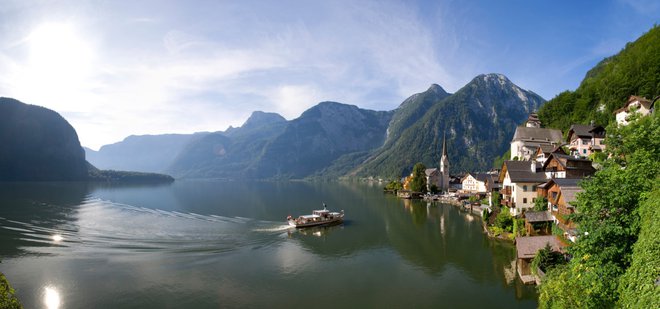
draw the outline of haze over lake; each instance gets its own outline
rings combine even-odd
[[[74,183],[0,184],[0,271],[6,274],[26,308],[36,308],[60,303],[60,308],[171,307],[299,307],[310,305],[325,307],[474,307],[495,304],[502,307],[536,307],[536,295],[533,287],[520,286],[511,267],[516,254],[511,244],[489,240],[482,232],[480,218],[461,212],[454,206],[402,200],[383,194],[380,185],[331,183],[179,181],[169,186],[98,186]],[[333,210],[345,210],[347,221],[339,226],[306,230],[291,229],[285,225],[285,216],[305,214],[321,207],[323,201]]]

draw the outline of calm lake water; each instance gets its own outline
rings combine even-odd
[[[0,184],[0,271],[6,274],[26,308],[91,308],[209,308],[246,307],[271,308],[295,307],[402,308],[534,308],[538,302],[534,288],[522,285],[514,276],[514,245],[487,239],[482,232],[480,220],[449,205],[403,200],[382,193],[380,185],[339,183],[179,181],[169,186],[106,186],[64,183],[24,184]],[[305,214],[321,207],[323,201],[332,210],[345,210],[347,220],[343,225],[309,230],[292,230],[285,225],[285,216]]]

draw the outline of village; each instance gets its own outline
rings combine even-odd
[[[386,189],[405,199],[417,198],[455,205],[483,218],[484,230],[490,237],[514,241],[516,249],[516,266],[519,279],[525,284],[541,284],[546,266],[569,258],[566,254],[566,249],[581,236],[578,227],[570,218],[576,211],[574,202],[582,190],[580,183],[595,173],[600,167],[599,163],[604,157],[606,129],[592,121],[589,125],[572,124],[565,137],[561,130],[543,127],[536,113],[531,113],[526,121],[517,128],[510,143],[510,156],[499,168],[481,173],[468,173],[458,176],[450,175],[446,139],[443,139],[441,159],[438,168],[424,168],[422,174],[413,167],[413,173],[397,182],[390,183]],[[653,113],[656,98],[652,101],[642,97],[630,96],[626,103],[614,113],[617,126],[627,126],[631,113],[641,117]],[[419,183],[426,185],[419,190]],[[422,175],[421,179],[416,179],[416,175]],[[391,185],[397,183],[398,187]]]

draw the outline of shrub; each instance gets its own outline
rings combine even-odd
[[[4,274],[0,273],[0,308],[15,309],[19,308],[23,308],[19,301],[14,294],[15,292],[13,288],[11,287]]]

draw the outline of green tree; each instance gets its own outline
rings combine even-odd
[[[655,188],[645,201],[640,207],[640,213],[642,224],[639,239],[634,245],[631,266],[627,269],[625,274],[621,277],[619,288],[620,297],[618,305],[622,308],[660,308],[660,287],[657,283],[660,278],[660,236],[660,193],[660,179],[656,179]]]
[[[505,231],[512,232],[513,228],[513,218],[508,210],[509,209],[503,208],[499,213],[495,219],[495,226]]]
[[[537,254],[532,261],[532,271],[536,271],[537,268],[545,272],[554,267],[558,265],[566,264],[566,260],[561,252],[553,251],[551,245],[547,244],[543,249],[539,250]]]
[[[500,209],[501,196],[500,193],[495,191],[491,193],[491,197],[493,208],[494,209]]]
[[[640,234],[640,206],[650,199],[652,187],[657,186],[660,176],[660,122],[658,113],[638,119],[633,119],[629,125],[621,127],[611,124],[607,130],[607,151],[610,156],[603,164],[603,168],[587,181],[580,183],[584,191],[576,197],[576,214],[571,217],[578,225],[581,236],[577,242],[568,249],[573,258],[566,267],[551,270],[548,278],[540,287],[539,304],[541,308],[560,308],[568,306],[595,308],[610,308],[616,305],[621,292],[627,292],[637,284],[651,284],[635,281],[636,276],[628,269],[635,258],[633,250]],[[660,256],[654,255],[644,265],[657,265]],[[639,249],[638,257],[642,260],[647,249]],[[654,287],[654,295],[658,295],[658,287]],[[648,275],[657,277],[660,273],[656,272]],[[620,288],[618,284],[620,278],[624,284]],[[630,275],[621,277],[627,271]],[[625,298],[626,303],[631,298]]]
[[[533,209],[535,211],[544,211],[548,210],[548,202],[547,198],[543,197],[539,197],[541,198],[536,198]]]
[[[398,191],[403,189],[403,187],[402,183],[396,180],[392,180],[386,185],[384,189],[386,190],[393,191]]]
[[[426,180],[426,176],[425,172],[426,168],[423,163],[419,162],[419,163],[415,164],[413,168],[413,177],[410,184],[411,191],[416,192],[427,193]]]

